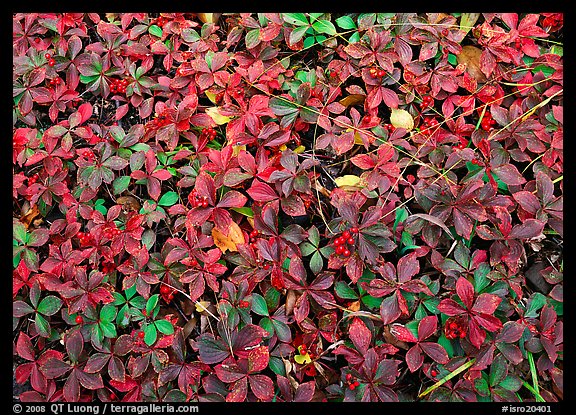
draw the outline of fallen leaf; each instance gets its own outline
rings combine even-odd
[[[208,301],[197,301],[196,300],[195,305],[196,312],[201,313],[205,313],[207,309],[208,310],[211,303]]]
[[[360,190],[366,186],[365,181],[361,178],[357,176],[353,175],[345,175],[335,179],[336,185],[340,188],[347,191],[353,191]]]
[[[347,96],[338,101],[343,106],[347,107],[360,104],[364,102],[366,96],[362,94],[351,94]]]
[[[355,301],[349,304],[347,307],[348,310],[355,312],[360,310],[360,305],[361,305],[359,300],[357,301]]]
[[[461,53],[456,56],[459,64],[464,64],[466,67],[466,71],[479,83],[484,83],[488,80],[482,71],[481,72],[480,65],[480,59],[482,54],[482,50],[474,46],[468,45],[462,47]]]
[[[221,13],[197,13],[198,18],[204,23],[216,23],[220,17]]]
[[[20,219],[21,222],[25,225],[26,229],[28,229],[30,225],[34,220],[36,217],[40,215],[40,213],[39,208],[36,206],[38,205],[34,205],[26,211]]]
[[[285,307],[286,305],[286,315],[289,316],[293,314],[294,307],[296,300],[296,293],[292,290],[288,290],[286,300]]]
[[[116,199],[116,203],[123,206],[124,211],[139,211],[141,207],[140,203],[139,202],[135,197],[131,196],[121,196]]]
[[[245,242],[244,236],[241,229],[235,222],[231,222],[231,223],[228,229],[228,235],[226,235],[217,228],[215,226],[212,230],[212,235],[215,245],[224,253],[228,250],[232,252],[237,252],[237,244],[244,244]]]
[[[390,119],[390,123],[396,128],[402,128],[409,132],[414,128],[414,120],[411,114],[407,111],[402,109],[392,108],[391,113]]]

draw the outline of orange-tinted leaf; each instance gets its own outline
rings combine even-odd
[[[232,252],[237,252],[237,244],[244,244],[245,242],[244,236],[241,229],[235,222],[231,222],[228,228],[228,235],[226,235],[217,228],[215,226],[212,230],[212,235],[215,245],[224,253],[228,250]]]

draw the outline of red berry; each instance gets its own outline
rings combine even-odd
[[[350,230],[350,232],[354,233],[358,233],[359,231],[360,230],[356,227],[352,227]]]
[[[111,394],[110,392],[109,399],[112,400],[116,400],[117,398],[116,394],[112,392]]]
[[[267,264],[264,264],[263,268],[264,270],[268,270],[270,268],[270,264],[269,263],[265,263]]]
[[[350,390],[354,390],[356,387],[357,386],[353,383],[354,384],[350,384],[349,387]]]
[[[346,380],[349,381],[353,378],[352,377],[351,373],[347,373],[346,376]]]
[[[51,54],[49,53],[45,53],[44,57],[48,60],[51,58]]]
[[[355,243],[355,241],[353,237],[349,237],[347,240],[347,243],[350,245],[354,245]]]
[[[386,75],[386,72],[382,69],[378,71],[377,75],[382,78],[383,77]]]
[[[358,387],[360,385],[359,381],[356,381],[352,384],[356,387]]]
[[[431,374],[432,377],[436,377],[438,373],[436,370],[431,370],[430,374]]]
[[[48,65],[52,67],[55,65],[55,60],[53,59],[49,59],[48,61]]]
[[[190,261],[190,265],[194,267],[198,265],[198,260],[197,262],[196,258],[192,258]]]
[[[174,298],[174,297],[173,293],[170,293],[168,297],[168,301],[172,301]]]
[[[336,254],[341,255],[345,251],[345,247],[342,245],[338,245],[335,250]]]
[[[75,322],[78,324],[82,324],[83,322],[83,317],[81,315],[77,315],[75,319]]]
[[[201,203],[201,205],[203,208],[207,208],[208,206],[208,202],[207,200],[203,200]]]
[[[167,294],[171,293],[171,288],[166,285],[162,285],[161,289],[160,287],[160,292],[163,294]]]
[[[351,251],[347,249],[345,249],[342,254],[346,257],[349,257],[351,255]]]
[[[350,236],[350,231],[346,230],[342,233],[342,237],[345,239],[348,239]]]
[[[141,339],[142,339],[146,336],[145,335],[143,331],[139,331],[138,333],[138,337]]]

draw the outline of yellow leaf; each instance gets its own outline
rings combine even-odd
[[[351,94],[339,100],[339,103],[344,106],[347,107],[355,105],[362,104],[364,101],[366,96],[362,94]]]
[[[414,126],[414,121],[411,115],[408,111],[402,109],[392,108],[391,112],[390,121],[393,126],[397,128],[402,128],[407,131],[411,131]]]
[[[197,301],[195,305],[196,311],[196,312],[200,313],[205,312],[210,304],[210,302],[208,301]]]
[[[298,349],[298,355],[297,353],[294,357],[295,362],[302,365],[305,364],[311,363],[312,361],[311,357],[310,357],[309,353],[303,354],[305,355],[300,354],[300,350],[302,346],[299,346]]]
[[[213,93],[209,91],[205,91],[204,93],[209,99],[212,103],[216,104],[216,94]]]
[[[305,151],[305,147],[302,145],[301,145],[297,147],[292,151],[297,154],[301,154]]]
[[[354,135],[354,143],[359,145],[363,145],[364,144],[357,130]]]
[[[237,157],[241,150],[246,150],[246,145],[233,145],[233,156]]]
[[[366,186],[365,181],[361,178],[357,176],[353,175],[345,175],[335,179],[336,185],[343,190],[352,191],[360,190]]]
[[[218,107],[210,107],[205,110],[206,114],[209,115],[216,124],[221,125],[228,123],[231,119],[230,117],[224,116],[220,114],[219,109]]]
[[[212,235],[215,245],[224,253],[228,250],[232,252],[237,252],[237,244],[241,244],[245,243],[244,236],[239,226],[233,221],[228,229],[228,235],[226,235],[219,230],[215,226],[212,230]]]

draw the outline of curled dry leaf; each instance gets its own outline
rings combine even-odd
[[[480,61],[482,53],[482,50],[474,46],[468,45],[462,47],[462,51],[457,55],[457,60],[459,64],[464,64],[466,67],[466,71],[479,83],[484,83],[488,80],[482,71],[481,72],[480,65]]]
[[[136,211],[136,212],[140,210],[141,206],[139,202],[135,197],[131,196],[121,196],[116,199],[116,203],[123,206],[123,210],[128,211],[133,210],[131,211]]]
[[[361,94],[351,94],[347,96],[338,101],[340,104],[346,107],[361,104],[363,103],[366,97],[365,95]]]
[[[288,290],[286,300],[286,315],[288,316],[293,314],[294,307],[297,297],[296,299],[296,294],[294,290]]]

